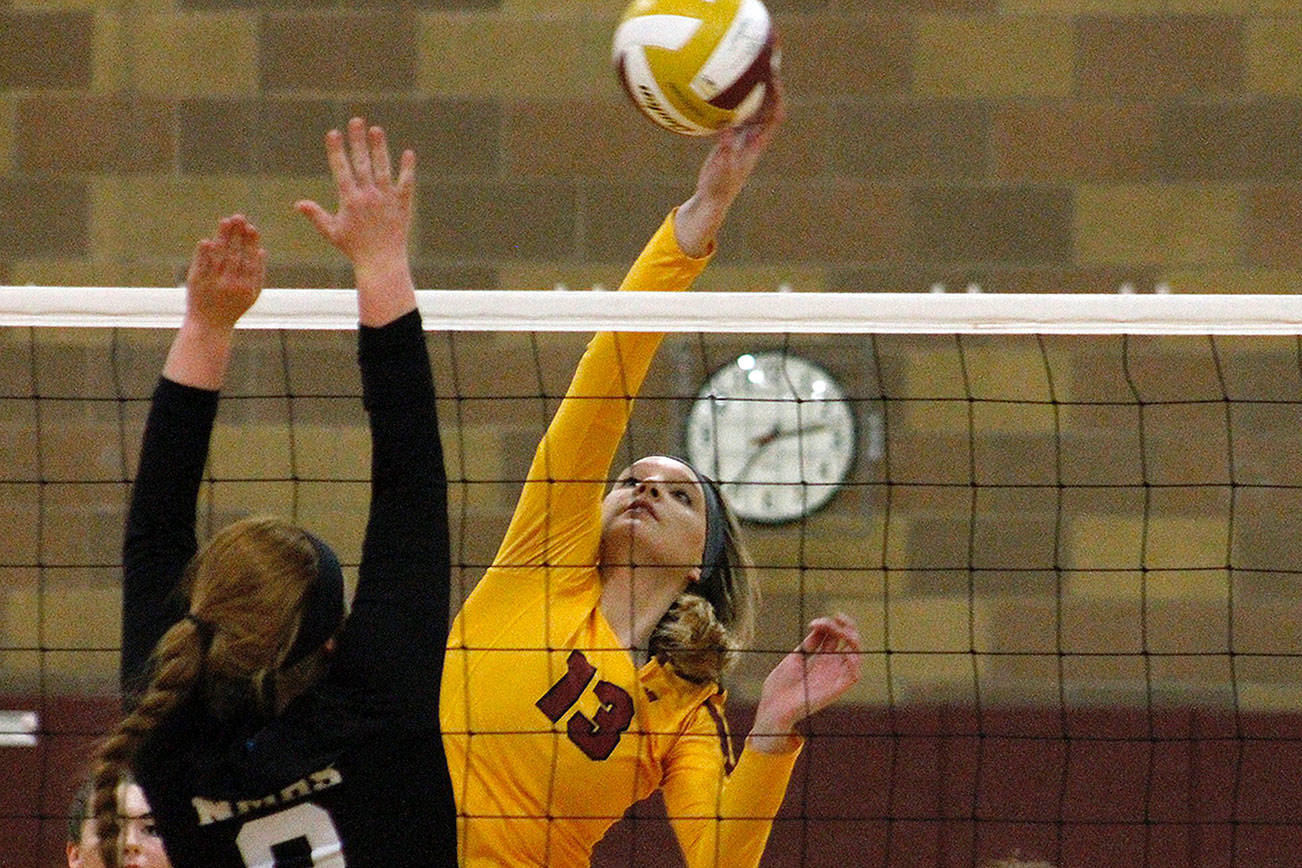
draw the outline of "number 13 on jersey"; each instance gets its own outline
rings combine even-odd
[[[594,692],[601,705],[591,718],[577,710],[568,718],[566,726],[569,739],[588,757],[595,760],[605,760],[611,755],[635,714],[633,700],[626,691],[611,682],[600,680],[594,687]],[[553,723],[558,722],[577,702],[596,673],[596,669],[578,649],[571,651],[567,659],[567,672],[535,704]]]

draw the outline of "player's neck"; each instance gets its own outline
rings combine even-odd
[[[626,565],[610,566],[601,567],[603,584],[601,607],[603,613],[623,647],[630,649],[645,649],[656,626],[682,591],[683,580],[676,569],[647,566],[635,567]]]

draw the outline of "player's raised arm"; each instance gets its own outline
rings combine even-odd
[[[267,252],[261,245],[259,231],[242,215],[237,214],[220,220],[215,236],[198,242],[188,269],[186,281],[186,308],[181,327],[173,340],[162,374],[175,383],[216,391],[223,384],[231,350],[233,332],[237,321],[257,299],[264,284]]]
[[[340,676],[375,689],[387,687],[389,704],[426,712],[437,710],[438,686],[446,639],[449,563],[445,471],[436,415],[434,384],[408,261],[408,238],[411,231],[416,158],[410,150],[404,151],[395,172],[384,129],[354,117],[343,132],[332,130],[325,137],[326,154],[335,182],[338,204],[334,213],[307,199],[295,204],[326,240],[346,255],[354,266],[359,312],[358,355],[372,444],[372,494],[352,618],[341,645],[337,669]]]
[[[231,868],[319,860],[394,868],[455,868],[455,807],[437,723],[438,693],[448,605],[446,494],[430,364],[406,258],[415,158],[407,153],[394,177],[382,130],[356,121],[327,137],[327,152],[340,194],[340,209],[331,214],[310,201],[297,205],[327,238],[350,257],[358,274],[358,357],[373,446],[371,500],[354,605],[349,613],[342,565],[333,548],[310,530],[276,516],[255,515],[232,521],[195,550],[195,503],[236,321],[258,296],[266,259],[253,229],[240,217],[224,220],[215,239],[199,244],[190,273],[188,309],[151,405],[125,547],[124,675],[131,666],[141,675],[128,715],[104,740],[96,757],[94,809],[105,865],[116,868],[126,861],[113,788],[132,769],[144,790],[175,868]],[[420,829],[421,846],[411,845],[411,830]]]
[[[381,126],[367,126],[361,118],[352,118],[345,133],[332,129],[326,136],[327,157],[335,182],[339,205],[333,214],[312,200],[300,200],[295,207],[311,221],[321,235],[353,261],[358,297],[360,323],[365,326],[380,327],[415,309],[416,303],[408,256],[408,239],[412,220],[416,158],[412,150],[403,151],[395,177],[391,164],[386,136]]]
[[[236,321],[254,304],[263,286],[267,256],[256,228],[243,216],[237,214],[221,219],[213,236],[197,243],[186,278],[186,306],[182,324],[172,341],[151,406],[130,503],[123,542],[124,592],[121,675],[126,696],[137,694],[153,645],[184,612],[176,605],[175,590],[184,566],[197,550],[194,526],[196,502],[217,406],[217,390],[223,385],[231,353]]]
[[[712,250],[715,237],[734,201],[745,185],[778,128],[786,117],[782,83],[775,77],[762,105],[754,117],[740,125],[724,129],[699,170],[696,190],[690,198],[679,207],[676,217],[675,232],[680,247],[689,256],[702,257]]]
[[[467,864],[583,868],[606,828],[629,808],[635,788],[661,789],[689,868],[757,866],[798,752],[798,739],[787,739],[797,721],[845,688],[819,657],[816,676],[787,663],[774,678],[765,722],[777,735],[743,755],[738,786],[729,787],[730,757],[720,750],[724,716],[721,679],[750,638],[757,589],[734,516],[716,482],[682,459],[662,454],[644,456],[616,473],[614,485],[603,487],[635,397],[661,340],[656,333],[600,333],[591,341],[538,450],[499,555],[466,601],[453,626],[442,694],[445,740],[462,818],[462,849]],[[784,117],[781,87],[775,84],[762,111],[746,125],[724,132],[703,161],[692,196],[666,218],[627,273],[620,290],[686,290],[710,260],[717,233]],[[829,650],[829,642],[853,641],[851,624],[819,625],[807,651]]]

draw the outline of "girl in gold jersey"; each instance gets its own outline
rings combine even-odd
[[[594,846],[631,804],[660,789],[671,823],[690,867],[757,865],[802,743],[794,725],[839,697],[857,681],[859,639],[853,623],[843,615],[815,620],[800,647],[782,660],[765,681],[748,744],[735,765],[729,748],[720,678],[750,630],[755,600],[734,522],[715,483],[681,460],[660,454],[642,458],[620,473],[608,493],[606,481],[635,396],[662,337],[656,334],[604,333],[594,337],[533,460],[514,517],[493,564],[464,604],[451,629],[442,686],[441,721],[459,813],[459,846],[465,866],[587,867]],[[715,234],[782,118],[781,94],[776,91],[753,123],[724,132],[700,169],[694,194],[667,218],[630,270],[623,291],[687,289],[713,255]]]

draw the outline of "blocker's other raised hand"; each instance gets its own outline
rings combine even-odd
[[[236,322],[256,301],[264,285],[267,253],[260,245],[259,231],[242,215],[236,214],[220,220],[215,236],[200,241],[196,247],[186,276],[187,300],[187,317],[208,328],[219,329],[232,329]]]
[[[164,376],[176,383],[204,389],[218,389],[223,384],[230,356],[236,322],[257,301],[264,284],[268,252],[261,246],[259,232],[243,215],[235,214],[221,220],[214,235],[197,243],[186,275],[186,308],[181,327],[174,338],[163,368]]]
[[[402,153],[396,179],[393,174],[385,132],[378,126],[367,127],[362,119],[354,117],[347,126],[346,136],[338,130],[328,131],[325,139],[327,158],[335,181],[339,204],[337,212],[331,213],[313,200],[300,200],[294,207],[310,220],[323,237],[347,255],[361,274],[371,270],[383,271],[400,263],[405,267],[415,185],[415,153],[408,149]]]

